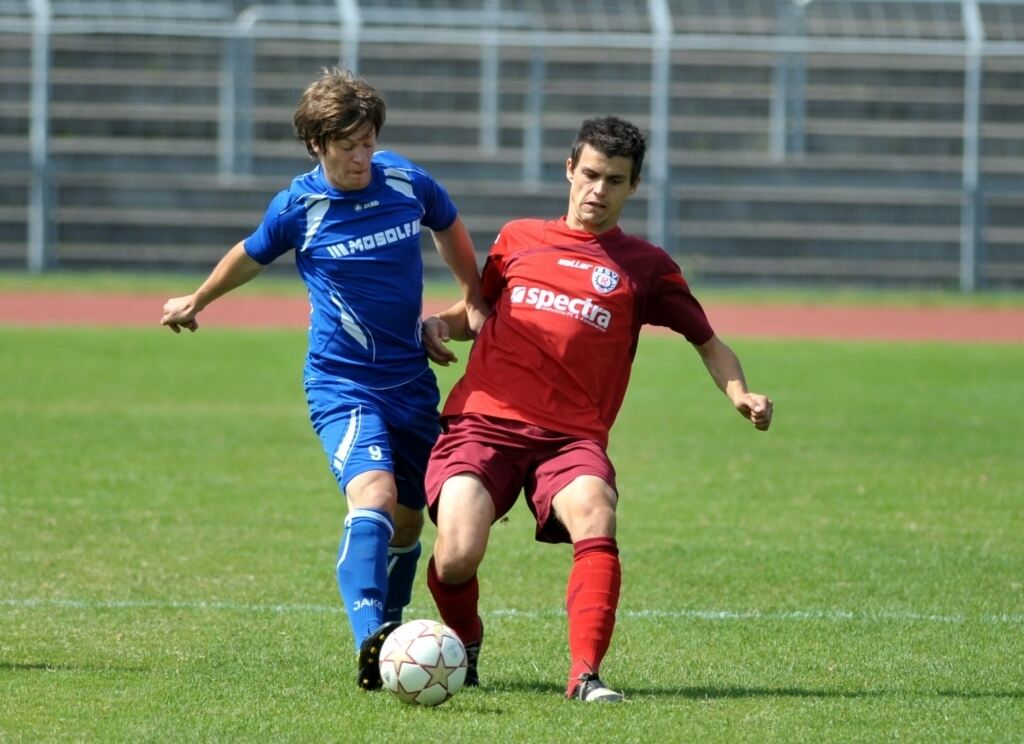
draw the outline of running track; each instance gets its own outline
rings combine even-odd
[[[1024,343],[1024,309],[969,308],[854,307],[846,306],[781,304],[777,305],[708,303],[706,309],[715,329],[723,338],[738,337],[799,338],[807,339]],[[164,298],[152,295],[48,293],[38,292],[2,292],[0,296],[0,325],[35,326],[130,326],[158,328]],[[308,320],[308,303],[301,297],[243,295],[225,296],[214,303],[200,315],[201,325],[208,327],[256,327],[305,328]],[[428,313],[440,310],[442,306],[425,308]]]

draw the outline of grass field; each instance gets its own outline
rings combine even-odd
[[[1024,734],[1024,442],[1019,421],[1024,392],[1024,347],[734,341],[754,387],[775,396],[778,416],[770,434],[758,434],[729,409],[692,352],[668,337],[646,337],[611,448],[621,476],[620,541],[625,578],[618,629],[603,675],[629,697],[625,706],[587,707],[560,699],[566,662],[563,596],[569,549],[535,544],[525,506],[496,528],[481,578],[488,637],[480,667],[484,685],[436,709],[416,709],[355,689],[353,653],[332,572],[344,508],[307,420],[301,389],[302,332],[205,330],[178,337],[162,330],[0,329],[0,736],[0,741],[242,741],[505,742],[1020,741]],[[420,571],[411,615],[435,615]]]
[[[974,293],[901,287],[874,289],[850,286],[817,287],[799,286],[737,287],[707,286],[698,279],[694,284],[702,301],[717,302],[790,303],[813,305],[832,304],[860,306],[1024,308],[1024,293],[1011,291],[983,291]],[[27,291],[133,293],[154,294],[159,297],[177,296],[192,291],[205,279],[207,273],[185,272],[178,273],[154,272],[99,271],[88,272],[55,270],[36,275],[23,271],[0,271],[0,291]],[[289,261],[280,261],[256,280],[233,291],[241,294],[306,295],[306,290]],[[427,282],[425,294],[430,299],[450,299],[458,296],[453,281],[436,278]]]

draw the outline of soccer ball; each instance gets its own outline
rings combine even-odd
[[[466,676],[467,658],[463,643],[451,628],[435,620],[417,619],[405,623],[393,631],[382,644],[380,656],[380,669],[383,686],[405,703],[432,706],[441,704],[454,695],[463,685]]]

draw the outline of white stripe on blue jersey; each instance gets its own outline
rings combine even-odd
[[[417,377],[428,365],[419,334],[423,286],[423,268],[420,244],[421,226],[440,231],[452,225],[458,212],[444,188],[423,169],[395,153],[381,151],[373,154],[371,183],[366,189],[344,192],[331,187],[319,166],[298,177],[272,200],[258,229],[244,241],[246,250],[253,259],[266,265],[293,249],[297,267],[308,288],[312,307],[306,377],[324,376],[348,379],[371,388],[391,387]]]

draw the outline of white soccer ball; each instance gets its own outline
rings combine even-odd
[[[392,632],[384,641],[380,655],[380,669],[383,686],[405,703],[427,706],[439,705],[453,696],[464,685],[467,661],[464,645],[452,629],[436,620],[416,619],[405,623]]]

